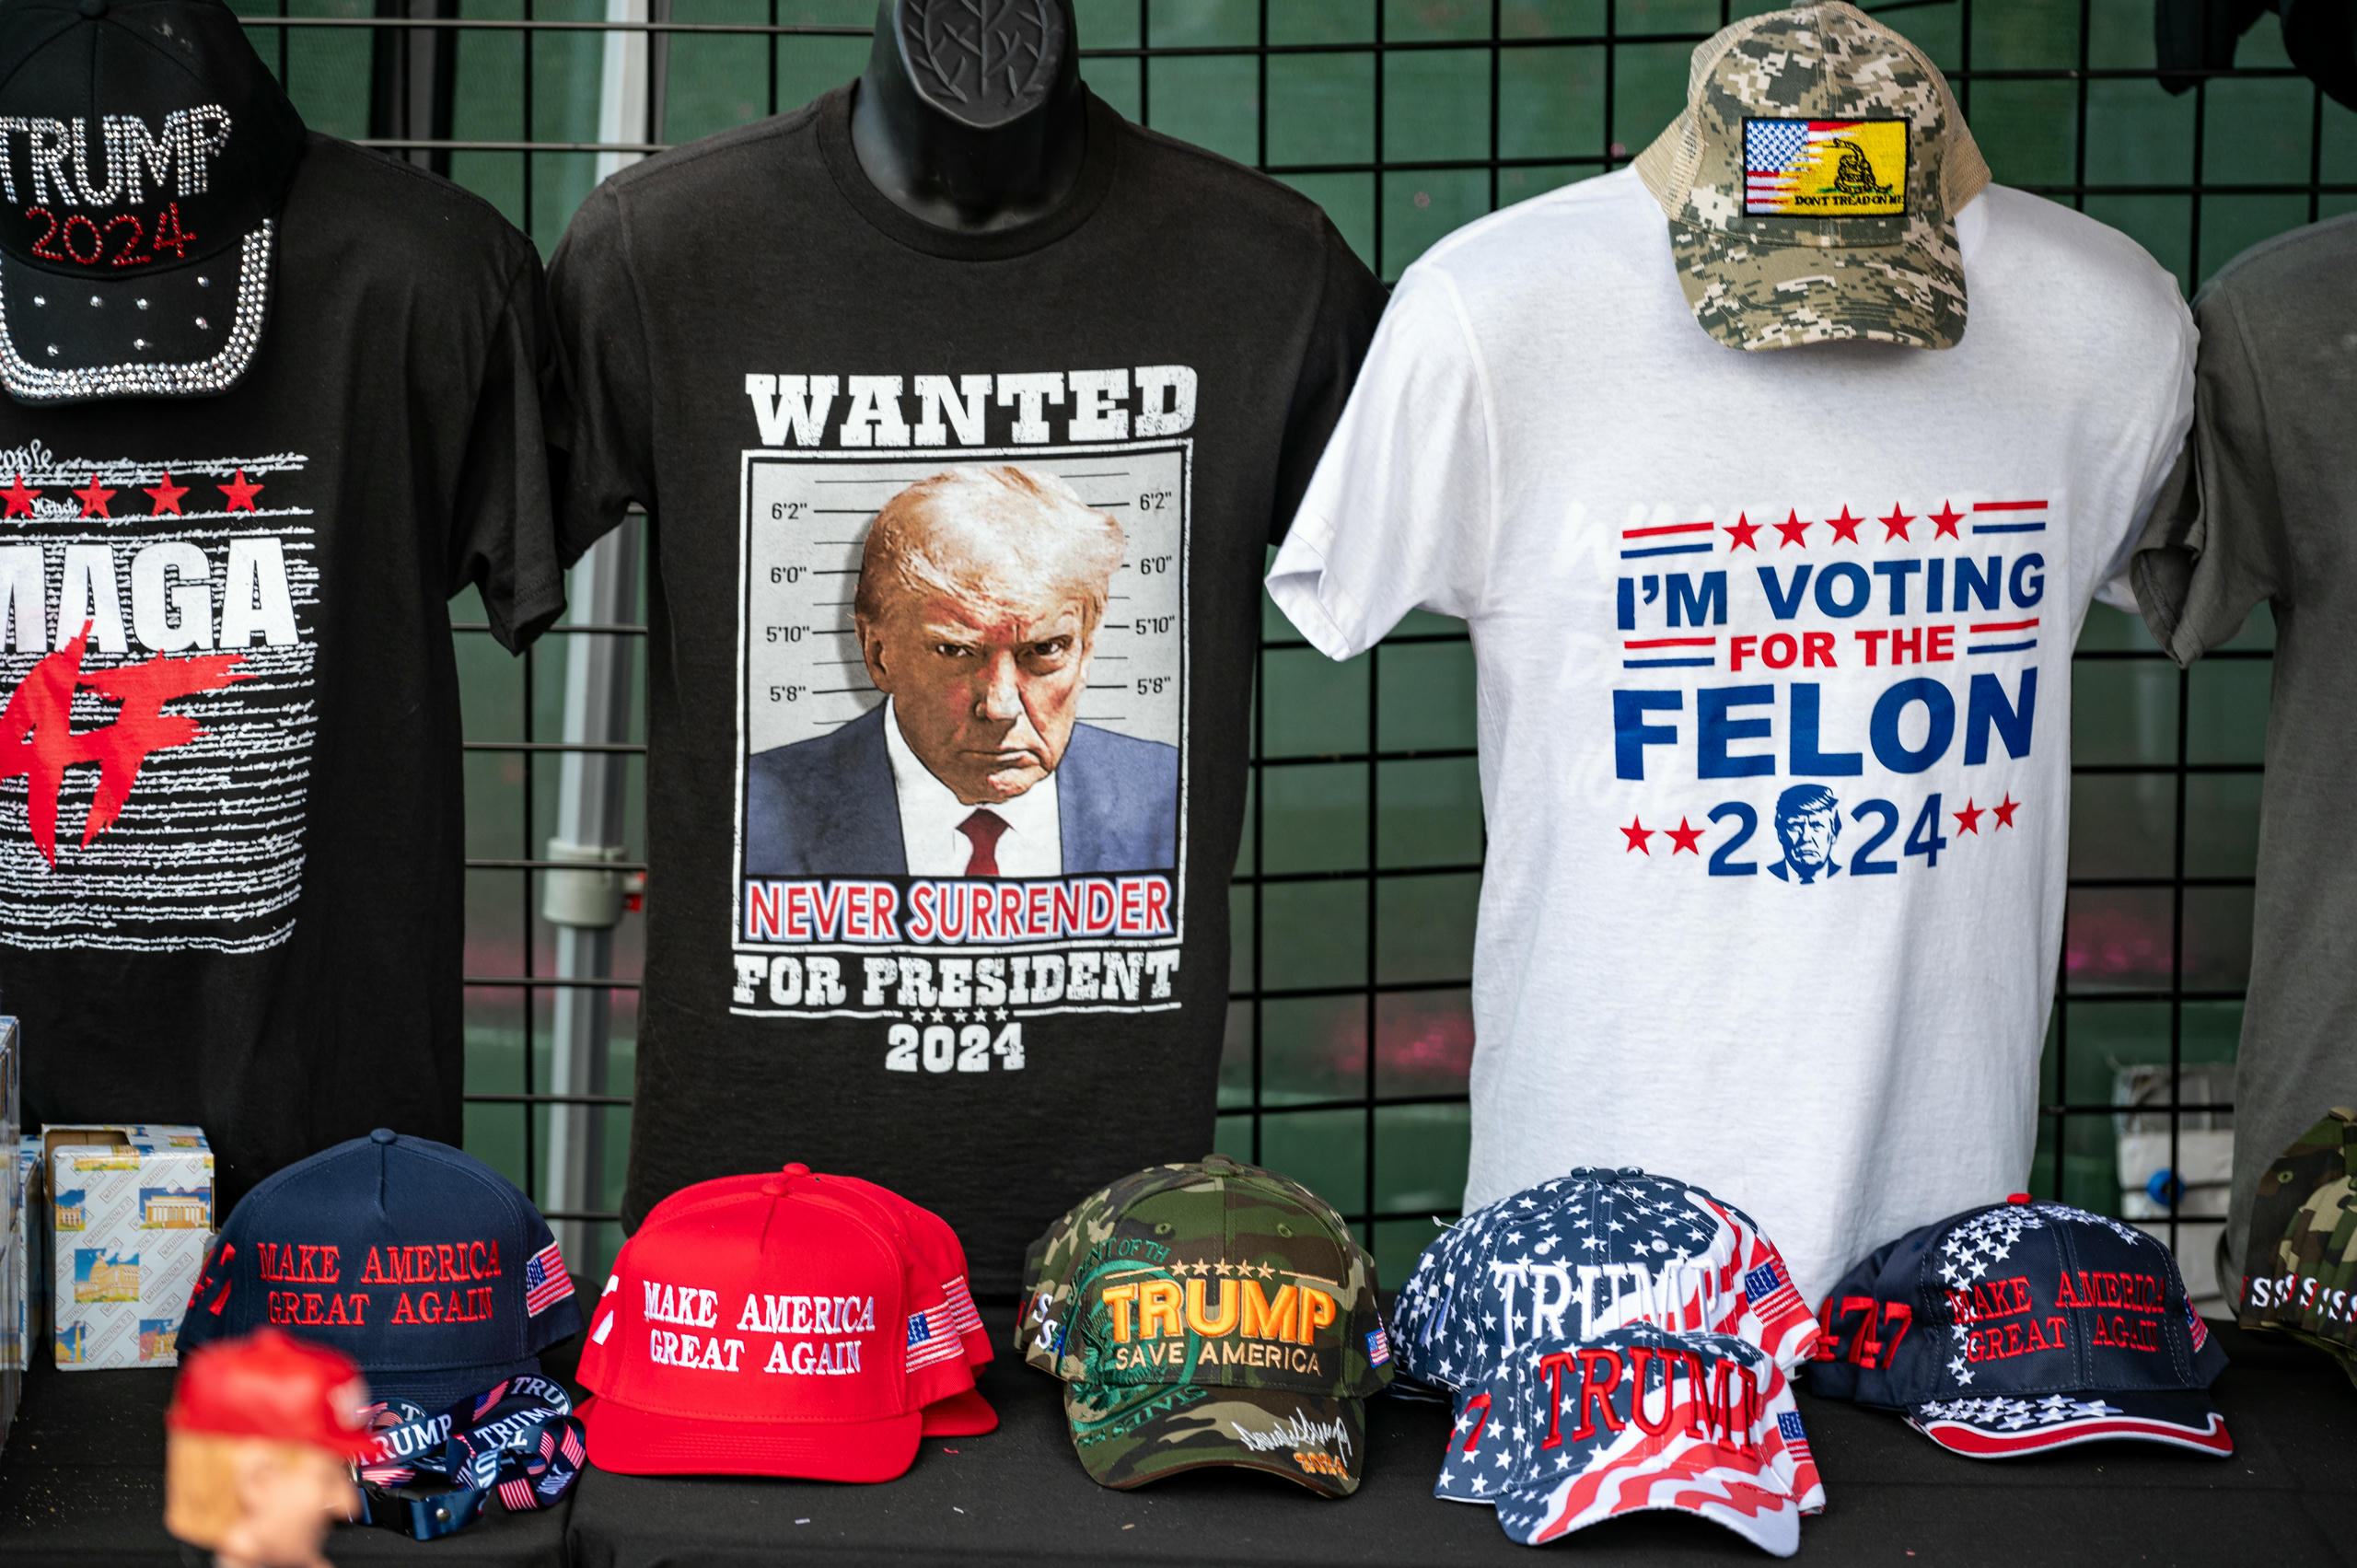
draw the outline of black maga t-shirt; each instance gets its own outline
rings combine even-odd
[[[9,694],[0,760],[0,1005],[23,1020],[25,1121],[196,1122],[210,1134],[223,1208],[276,1167],[379,1125],[453,1144],[462,1133],[462,821],[459,696],[447,600],[474,582],[501,641],[518,647],[562,610],[540,421],[545,299],[533,248],[486,204],[446,181],[340,141],[312,136],[283,208],[263,341],[244,378],[220,396],[24,406],[0,396],[0,608],[6,611],[0,678]]]
[[[551,267],[556,332],[575,386],[559,508],[567,552],[579,552],[636,500],[652,517],[648,943],[625,1224],[686,1183],[794,1162],[876,1179],[943,1214],[964,1237],[978,1288],[1012,1290],[1025,1244],[1079,1195],[1148,1162],[1201,1157],[1211,1143],[1228,980],[1228,883],[1238,839],[1261,571],[1342,404],[1382,304],[1381,289],[1312,203],[1247,169],[1133,126],[1093,99],[1076,187],[1049,216],[1001,233],[956,235],[916,221],[876,192],[856,163],[844,88],[795,112],[661,155],[606,181],[585,204]]]

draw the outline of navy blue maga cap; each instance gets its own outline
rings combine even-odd
[[[2016,1196],[1913,1230],[1855,1265],[1822,1304],[1823,1337],[1809,1379],[1814,1394],[1904,1412],[1910,1424],[1951,1450],[1975,1458],[2003,1458],[2112,1438],[2153,1441],[2224,1457],[2234,1445],[2206,1390],[2227,1362],[2190,1305],[2173,1255],[2159,1240],[2119,1221],[2059,1203]]]
[[[359,1364],[375,1399],[402,1398],[434,1410],[479,1393],[509,1376],[539,1372],[538,1352],[581,1330],[580,1314],[560,1250],[542,1216],[521,1191],[482,1162],[449,1145],[380,1129],[282,1169],[248,1192],[215,1237],[180,1329],[181,1350],[269,1324],[343,1351]]]

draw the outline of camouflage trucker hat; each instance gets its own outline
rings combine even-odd
[[[1855,337],[1926,348],[1954,347],[1966,329],[1966,290],[1954,219],[1991,179],[1942,74],[1917,47],[1849,4],[1830,3],[1767,13],[1724,28],[1693,52],[1687,110],[1636,159],[1636,172],[1667,214],[1678,277],[1701,327],[1728,346],[1755,351]]]
[[[1102,1485],[1123,1490],[1202,1466],[1235,1466],[1273,1472],[1329,1497],[1355,1492],[1365,1462],[1363,1400],[1388,1384],[1389,1358],[1372,1263],[1332,1207],[1295,1181],[1218,1155],[1200,1162],[1148,1167],[1088,1196],[1032,1245],[1025,1263],[1026,1304],[1015,1340],[1027,1363],[1062,1378],[1074,1444],[1086,1470]]]
[[[2237,1318],[2243,1328],[2281,1330],[2347,1359],[2357,1347],[2357,1110],[2337,1107],[2302,1134],[2262,1172],[2254,1202]]]

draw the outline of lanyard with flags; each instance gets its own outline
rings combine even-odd
[[[391,1400],[371,1409],[379,1446],[377,1458],[359,1467],[364,1498],[360,1522],[377,1524],[424,1540],[448,1535],[472,1522],[493,1493],[510,1513],[552,1506],[573,1485],[586,1459],[584,1428],[563,1388],[547,1378],[519,1375],[436,1414],[403,1400]]]

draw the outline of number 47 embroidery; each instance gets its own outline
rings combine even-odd
[[[1900,1342],[1911,1328],[1912,1312],[1910,1304],[1856,1296],[1841,1296],[1837,1309],[1835,1298],[1828,1296],[1821,1310],[1821,1333],[1814,1359],[1821,1361],[1847,1360],[1855,1365],[1875,1370],[1886,1370],[1893,1365]],[[1855,1318],[1857,1326],[1844,1352],[1840,1343],[1846,1328]],[[1877,1310],[1881,1330],[1898,1328],[1887,1340],[1877,1337]]]

